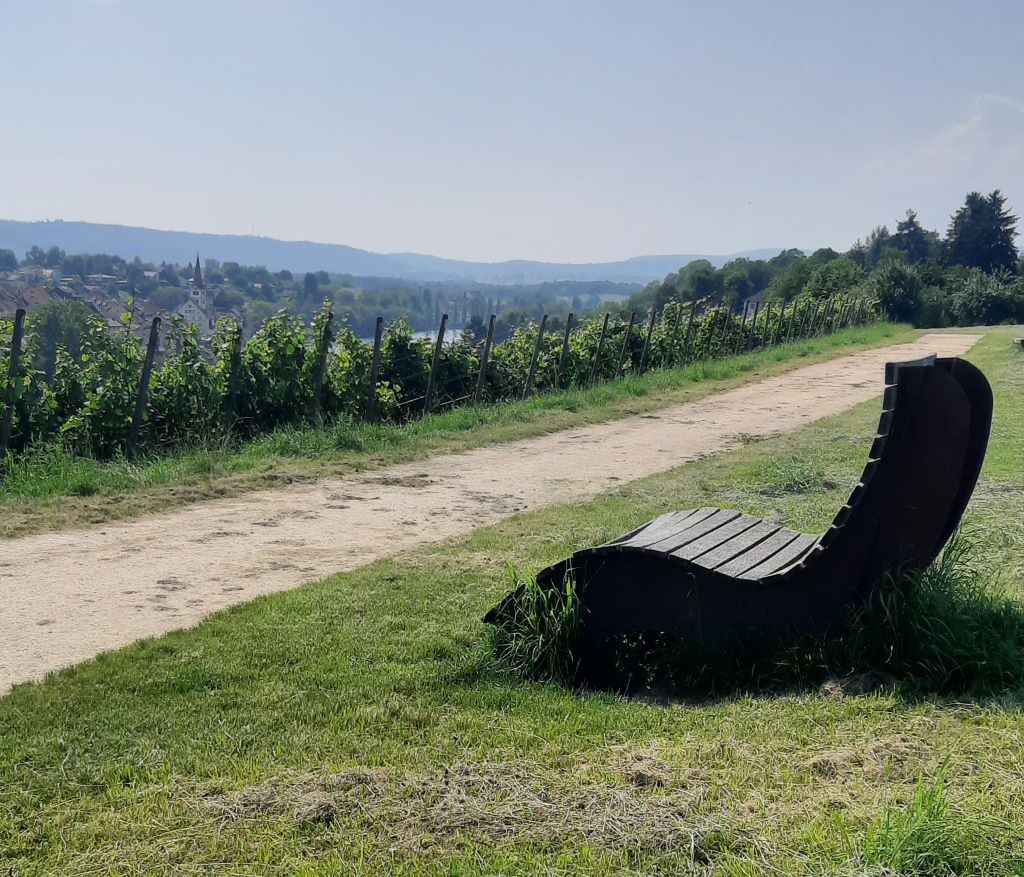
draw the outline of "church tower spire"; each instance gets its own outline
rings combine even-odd
[[[197,252],[197,256],[194,269],[193,280],[194,287],[203,287],[203,279],[199,255]]]

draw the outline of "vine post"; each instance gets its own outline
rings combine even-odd
[[[610,313],[605,314],[597,348],[595,355],[590,377],[590,383],[593,384],[597,377],[599,369],[601,357],[609,323]]]
[[[633,328],[635,323],[636,313],[631,311],[629,322],[620,352],[620,356],[618,362],[616,377],[621,376]]]
[[[832,334],[832,330],[834,303],[834,296],[829,296],[827,301],[822,323],[821,330],[827,334]]]
[[[644,372],[644,367],[649,348],[657,314],[657,308],[652,305],[652,311],[639,362],[638,371],[642,375]]]
[[[229,435],[234,425],[242,363],[242,330],[238,324],[234,323],[234,329],[229,347],[226,352],[228,359],[228,390],[222,412],[222,426],[224,434]]]
[[[26,313],[25,309],[17,308],[15,315],[9,359],[7,387],[4,396],[4,408],[3,415],[0,419],[0,480],[6,472],[6,461],[7,453],[13,421],[14,406],[17,399],[16,386],[20,368],[21,349],[24,331],[24,324]]]
[[[369,396],[367,400],[366,411],[367,420],[371,423],[376,423],[378,415],[378,402],[377,393],[379,376],[384,317],[376,317],[374,341],[369,380]]]
[[[723,304],[721,310],[723,321],[722,330],[715,353],[715,359],[725,355],[723,351],[725,351],[726,341],[729,335],[732,321],[731,308]]]
[[[682,347],[680,348],[679,355],[677,359],[677,365],[683,365],[685,364],[690,344],[694,319],[696,310],[696,303],[692,301],[687,321],[687,325]]]
[[[430,413],[432,397],[444,339],[448,318],[448,314],[443,312],[441,319],[432,358],[431,368],[429,373],[422,415],[426,416]]]
[[[666,352],[667,363],[663,361],[663,365],[670,365],[675,357],[676,347],[681,320],[682,307],[682,303],[679,301],[676,311],[674,323],[670,343]]]
[[[316,361],[314,375],[313,393],[309,409],[310,419],[314,420],[319,416],[321,404],[323,382],[326,372],[327,362],[332,340],[331,331],[333,320],[333,311],[327,308],[321,332],[316,341]]]
[[[752,350],[757,328],[757,324],[761,302],[757,300],[754,307],[753,316],[751,322],[751,327],[747,339],[747,353]]]
[[[152,321],[132,419],[126,443],[126,456],[132,460],[136,454],[139,432],[144,418],[147,396],[154,363],[159,334],[160,318],[155,316]]]
[[[744,308],[738,341],[738,344],[734,342],[732,352],[735,352],[737,347],[742,349],[744,338],[747,332],[747,323],[750,307],[750,303],[748,299],[744,304]]]
[[[794,324],[796,323],[798,314],[797,311],[797,301],[795,298],[792,303],[793,304],[785,337],[786,344],[793,338]]]
[[[532,390],[535,378],[540,353],[548,321],[548,315],[544,314],[538,331],[537,340],[535,345],[527,378],[523,393],[522,399],[526,400],[529,396]]]
[[[486,374],[493,338],[496,315],[492,313],[489,318],[487,333],[482,353],[478,378],[474,394],[473,403],[475,405],[479,404],[482,394],[486,378]]]
[[[574,318],[574,314],[570,312],[567,317],[563,341],[555,384],[557,388],[561,388],[562,382],[564,378],[569,348],[570,335]]]

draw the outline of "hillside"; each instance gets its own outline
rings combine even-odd
[[[694,254],[640,256],[616,262],[577,264],[517,260],[489,263],[456,260],[411,253],[380,254],[339,244],[281,240],[251,236],[207,234],[80,222],[49,221],[27,222],[0,220],[0,248],[12,249],[20,258],[31,246],[58,247],[69,253],[106,253],[130,260],[137,256],[144,261],[187,263],[199,253],[205,258],[263,266],[273,271],[286,269],[295,272],[320,271],[411,280],[457,280],[467,282],[506,284],[527,284],[563,280],[603,280],[627,283],[643,283],[661,279],[692,260],[707,259],[718,267],[735,257],[766,258],[779,253],[779,248],[713,256]]]

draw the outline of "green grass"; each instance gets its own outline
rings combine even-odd
[[[14,461],[0,489],[0,537],[99,523],[160,510],[190,502],[384,465],[443,451],[457,451],[636,414],[687,401],[749,381],[854,350],[913,339],[918,334],[904,327],[885,324],[857,328],[832,336],[785,345],[760,353],[695,364],[685,369],[657,371],[598,386],[540,396],[524,402],[444,411],[401,427],[393,425],[370,426],[346,421],[318,428],[284,429],[237,447],[220,443],[146,460],[101,462],[65,454],[60,448],[47,448]]]
[[[499,874],[931,875],[1024,873],[1024,712],[1024,688],[986,682],[945,693],[942,685],[840,678],[754,695],[740,689],[709,699],[631,699],[518,680],[492,669],[480,617],[508,588],[508,566],[534,571],[582,546],[611,538],[666,510],[712,504],[736,507],[812,532],[824,528],[859,475],[878,416],[877,401],[804,428],[626,486],[590,503],[547,508],[483,530],[456,544],[431,547],[215,615],[197,628],[141,643],[17,689],[0,701],[0,874],[464,875]],[[1007,332],[992,331],[969,356],[989,374],[996,392],[996,421],[989,460],[967,517],[990,595],[1024,598],[1024,455],[1017,453],[1024,417],[1024,356],[1010,349]],[[806,461],[813,475],[801,491],[766,465],[766,460]]]

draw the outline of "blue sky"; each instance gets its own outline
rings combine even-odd
[[[1002,188],[1016,212],[1024,211],[1024,1],[963,2],[749,2],[401,0],[0,0],[0,218],[84,220],[336,242],[384,252],[414,251],[465,259],[531,258],[562,261],[604,261],[645,253],[723,253],[764,246],[845,247],[879,223],[893,224],[912,206],[927,226],[943,228],[967,191]]]

